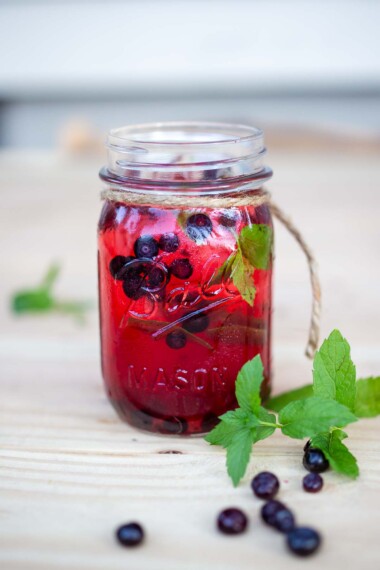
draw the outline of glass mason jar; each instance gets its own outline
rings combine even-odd
[[[262,131],[248,126],[213,123],[160,123],[125,127],[113,130],[108,137],[108,165],[99,172],[105,187],[105,201],[98,225],[99,251],[99,288],[102,370],[109,398],[121,417],[134,426],[155,432],[175,434],[195,434],[207,432],[216,424],[220,415],[236,406],[235,381],[241,366],[260,353],[264,368],[263,397],[268,396],[270,385],[271,292],[272,258],[272,222],[267,202],[259,203],[263,184],[273,173],[261,163],[265,150]]]

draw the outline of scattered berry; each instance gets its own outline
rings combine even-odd
[[[312,472],[308,474],[303,478],[303,486],[304,490],[311,493],[315,493],[321,490],[323,486],[323,479],[318,473]]]
[[[133,522],[121,526],[117,529],[116,534],[117,539],[123,546],[130,547],[134,547],[138,545],[143,541],[144,537],[144,533],[143,529],[139,523]]]
[[[188,235],[192,240],[197,242],[201,242],[206,240],[210,234],[212,230],[212,224],[210,219],[207,215],[200,213],[190,216],[187,220],[186,227],[186,231]]]
[[[277,510],[274,514],[272,518],[272,526],[281,532],[286,533],[293,529],[295,526],[295,519],[293,514],[288,508],[284,506],[283,508]]]
[[[205,313],[200,313],[194,315],[194,316],[183,322],[183,328],[192,333],[196,333],[204,331],[208,327],[209,323],[209,316]]]
[[[110,263],[109,267],[111,275],[114,279],[123,280],[124,278],[125,266],[131,261],[136,258],[132,256],[125,257],[120,255],[113,258]]]
[[[323,472],[327,470],[329,466],[329,462],[328,461],[321,450],[315,448],[309,447],[305,452],[303,459],[303,464],[306,469],[311,472],[315,473],[319,473]]]
[[[170,253],[174,252],[178,249],[179,245],[179,240],[178,236],[174,233],[168,233],[161,235],[161,236],[159,240],[159,248],[166,252]]]
[[[233,535],[235,534],[239,534],[245,531],[247,527],[248,520],[244,512],[237,508],[229,508],[222,511],[219,515],[217,519],[217,525],[219,530],[225,534]]]
[[[140,258],[144,257],[147,258],[151,258],[155,257],[158,253],[158,243],[153,237],[148,235],[140,236],[136,241],[134,245],[134,250],[136,257]]]
[[[219,224],[225,227],[231,228],[235,227],[237,222],[239,218],[239,213],[237,209],[227,209],[222,211],[219,217]]]
[[[285,508],[286,508],[284,504],[279,501],[275,500],[270,500],[264,504],[261,510],[261,516],[264,522],[268,525],[273,526],[274,516],[277,512]]]
[[[252,490],[257,497],[264,499],[269,499],[273,498],[279,489],[279,481],[277,477],[273,474],[269,472],[261,472],[254,477],[251,483]]]
[[[169,347],[174,349],[178,349],[183,348],[186,344],[187,340],[186,335],[183,331],[179,330],[176,330],[169,333],[166,338],[166,342]]]
[[[170,269],[172,274],[176,277],[182,279],[186,279],[191,276],[193,272],[193,268],[189,260],[185,258],[180,258],[182,259],[177,259],[171,264]]]
[[[306,556],[310,555],[316,551],[320,545],[321,541],[321,538],[318,532],[311,528],[302,527],[292,529],[287,535],[287,543],[290,550],[294,553],[300,556]]]

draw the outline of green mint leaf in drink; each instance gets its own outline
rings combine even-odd
[[[253,275],[254,269],[248,260],[244,257],[239,248],[234,258],[231,268],[231,277],[234,284],[245,301],[252,307],[253,305],[256,293],[256,289],[254,284]]]
[[[227,448],[227,458],[226,460],[228,473],[233,482],[234,486],[237,486],[239,482],[245,473],[249,462],[252,446],[252,436],[250,428],[242,428],[233,437]]]
[[[272,229],[268,226],[264,224],[254,224],[244,227],[241,231],[238,240],[240,249],[243,255],[249,262],[253,268],[262,269],[267,269],[269,264],[270,255],[272,246]]]
[[[380,376],[376,377],[371,377],[364,379],[357,380],[356,387],[355,413],[358,418],[369,418],[374,417],[380,414]]]
[[[328,431],[333,427],[343,427],[350,423],[357,421],[356,416],[345,406],[335,401],[317,397],[313,397],[292,402],[280,411],[279,420],[282,425],[282,432],[292,438],[301,439],[314,436]]]
[[[359,474],[359,469],[356,459],[341,440],[347,438],[347,434],[343,431],[339,430],[335,430],[331,433],[323,434],[311,437],[311,446],[322,450],[325,456],[328,460],[332,469],[351,478],[356,478]]]
[[[330,335],[323,343],[320,349],[316,353],[314,358],[313,373],[313,377],[314,395],[324,398],[333,399],[346,406],[353,412],[355,408],[356,380],[356,372],[355,367],[350,357],[350,346],[338,330],[334,330]]]
[[[309,384],[299,388],[285,392],[273,397],[269,398],[265,403],[265,408],[278,412],[283,408],[289,403],[296,400],[308,398],[313,396],[313,385]]]
[[[260,408],[261,402],[260,390],[263,379],[263,366],[260,355],[257,355],[251,360],[244,364],[238,374],[235,386],[237,400],[240,407],[243,410],[257,414]]]

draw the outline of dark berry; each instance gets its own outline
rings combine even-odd
[[[231,228],[235,227],[237,222],[239,218],[239,213],[237,210],[233,209],[227,209],[223,211],[222,212],[219,217],[219,222],[222,226],[226,227]]]
[[[311,440],[308,440],[305,445],[303,449],[304,453],[305,452],[311,447]]]
[[[200,213],[190,216],[187,220],[186,227],[186,231],[188,235],[192,240],[197,242],[201,242],[207,239],[210,234],[212,230],[212,224],[210,219],[207,215]]]
[[[172,274],[176,277],[182,279],[186,279],[191,276],[193,272],[193,268],[189,260],[185,258],[180,258],[182,259],[177,259],[171,264],[170,269]]]
[[[151,258],[155,257],[158,253],[158,243],[153,237],[148,235],[140,236],[136,241],[134,245],[134,250],[136,257],[140,258],[144,257],[147,258]]]
[[[154,266],[148,270],[147,277],[145,283],[146,289],[153,291],[157,291],[161,289],[166,284],[167,280],[167,275],[164,270],[157,266]]]
[[[229,508],[224,510],[218,515],[217,522],[218,529],[225,534],[233,535],[241,533],[245,531],[247,527],[248,521],[247,517],[244,512],[237,508]]]
[[[329,466],[329,462],[328,461],[321,450],[314,448],[310,447],[304,452],[303,463],[304,467],[309,471],[315,473],[319,473],[323,472],[327,470]]]
[[[209,323],[209,318],[207,314],[203,313],[199,313],[183,322],[183,328],[192,333],[196,333],[204,331],[208,327]]]
[[[304,490],[311,493],[315,493],[321,490],[323,486],[323,478],[317,473],[312,472],[308,474],[303,478],[303,486]]]
[[[132,523],[125,524],[121,526],[117,529],[116,534],[117,539],[123,546],[130,547],[134,547],[138,545],[143,541],[144,537],[144,533],[143,529],[140,524],[134,522],[130,522]]]
[[[290,550],[294,553],[300,556],[306,556],[310,555],[316,551],[320,545],[321,541],[321,538],[318,532],[311,528],[302,527],[292,529],[287,535],[287,543]]]
[[[169,333],[166,338],[166,342],[169,347],[174,349],[178,349],[183,348],[186,344],[187,340],[186,335],[183,331],[179,330],[176,330]]]
[[[161,235],[161,236],[159,240],[159,247],[164,251],[170,253],[174,252],[178,249],[179,245],[179,240],[178,236],[174,233],[168,233]]]
[[[114,257],[111,261],[109,266],[110,272],[113,278],[120,280],[124,279],[125,268],[126,264],[127,264],[134,259],[136,259],[132,256],[124,257],[126,256],[118,256]]]
[[[141,297],[145,294],[143,287],[142,289],[147,273],[147,267],[145,263],[141,262],[142,263],[133,263],[127,266],[127,267],[123,272],[123,289],[125,293],[129,298],[133,299],[137,299]]]
[[[276,511],[272,518],[272,526],[281,532],[286,533],[293,529],[295,526],[295,519],[293,514],[287,507],[283,507],[283,508]]]
[[[264,522],[269,525],[273,526],[274,517],[277,512],[285,508],[286,508],[284,504],[279,501],[275,500],[270,500],[264,504],[261,510],[261,516]]]
[[[272,473],[268,472],[261,472],[254,477],[251,483],[252,490],[257,497],[264,499],[269,499],[273,498],[279,489],[279,481],[277,477]]]

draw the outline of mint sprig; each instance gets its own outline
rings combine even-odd
[[[86,313],[92,304],[85,301],[80,301],[62,300],[56,299],[53,292],[53,288],[57,280],[60,273],[60,266],[57,264],[52,264],[43,278],[40,284],[34,288],[24,290],[17,292],[12,296],[11,303],[12,311],[19,314],[24,313],[45,313],[55,311],[71,315],[75,317],[78,321],[83,322]]]
[[[260,389],[263,379],[263,366],[259,356],[246,363],[239,372],[236,382],[236,396],[239,407],[219,417],[221,421],[204,439],[212,445],[220,445],[227,450],[227,470],[235,486],[245,474],[250,458],[253,444],[272,435],[276,429],[280,429],[284,435],[297,439],[309,438],[313,446],[322,449],[334,470],[353,478],[358,477],[359,471],[356,459],[343,442],[348,435],[341,429],[366,414],[371,417],[380,413],[380,377],[357,381],[355,367],[350,356],[350,347],[339,331],[335,330],[324,342],[315,357],[313,367],[313,385],[307,386],[291,391],[269,401],[266,406],[279,412],[278,419],[261,405]]]
[[[243,228],[237,238],[237,250],[229,256],[216,275],[216,280],[223,278],[230,278],[241,295],[244,300],[251,306],[253,305],[256,293],[254,281],[254,271],[257,269],[268,269],[269,265],[273,239],[273,233],[271,227],[264,224],[252,224]]]

